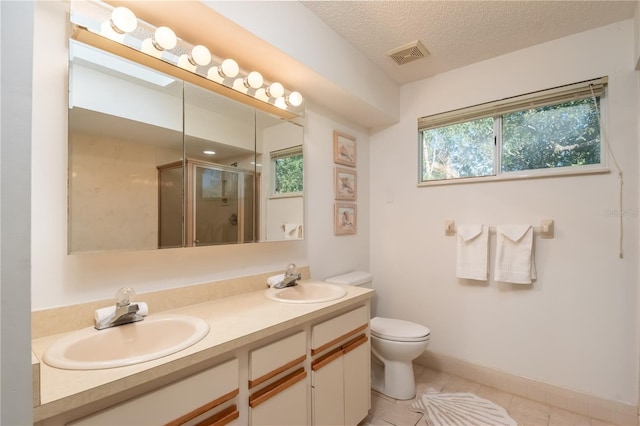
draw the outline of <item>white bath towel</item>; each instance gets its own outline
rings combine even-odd
[[[487,280],[488,266],[488,227],[485,225],[459,225],[457,228],[457,259],[456,274],[458,278],[478,280]]]
[[[501,225],[496,227],[496,247],[495,270],[495,280],[498,281],[520,284],[531,284],[532,280],[536,278],[536,274],[533,249],[533,229],[531,225]]]

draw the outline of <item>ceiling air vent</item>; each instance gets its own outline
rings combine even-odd
[[[388,51],[387,55],[391,57],[398,65],[402,65],[425,57],[429,55],[429,53],[422,43],[417,40],[415,41],[395,49]]]

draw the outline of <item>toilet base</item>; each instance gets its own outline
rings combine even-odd
[[[394,399],[401,400],[413,399],[416,394],[416,388],[412,362],[408,362],[387,361],[385,364],[374,356],[372,360],[372,389]]]

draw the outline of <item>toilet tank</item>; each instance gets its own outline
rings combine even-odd
[[[360,286],[367,288],[372,288],[372,281],[373,277],[371,273],[364,271],[353,271],[351,272],[327,278],[325,282],[337,284],[347,285]]]

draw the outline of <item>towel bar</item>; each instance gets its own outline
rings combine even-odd
[[[541,238],[550,239],[554,239],[554,220],[550,219],[542,219],[539,227],[535,226],[533,228],[534,233],[539,235]],[[456,233],[455,220],[445,220],[444,224],[445,232],[445,236],[454,236]],[[489,227],[489,231],[495,233],[496,231],[496,226],[490,225]]]

